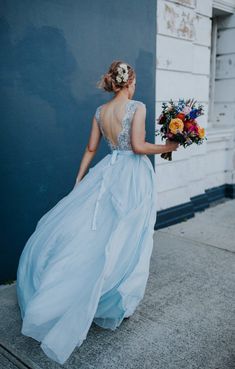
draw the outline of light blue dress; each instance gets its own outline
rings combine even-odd
[[[77,185],[38,221],[35,230],[26,243],[19,260],[16,284],[18,301],[23,322],[21,331],[23,335],[29,336],[41,342],[40,346],[47,356],[62,365],[76,348],[80,346],[86,337],[92,322],[103,328],[114,330],[119,327],[124,318],[132,315],[144,294],[149,273],[149,266],[153,243],[154,224],[156,220],[157,202],[156,175],[150,160],[146,155],[136,154],[131,150],[130,135],[132,118],[138,105],[143,102],[135,100],[129,100],[126,105],[121,131],[118,137],[118,146],[114,147],[104,134],[99,116],[102,105],[97,108],[95,114],[100,130],[110,149],[110,153],[92,167]]]

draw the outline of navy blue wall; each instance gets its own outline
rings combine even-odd
[[[96,83],[114,59],[122,59],[133,65],[137,73],[137,81],[136,92],[133,98],[145,102],[147,106],[147,140],[154,143],[155,92],[156,0],[130,0],[126,1],[90,0],[22,0],[0,1],[1,11],[0,27],[1,45],[0,67],[1,91],[0,108],[1,130],[1,251],[0,280],[15,279],[18,260],[26,241],[34,229],[40,217],[70,191],[74,185],[80,161],[90,133],[91,123],[96,107],[114,96],[96,89]],[[102,139],[99,152],[93,160],[92,166],[110,151]]]

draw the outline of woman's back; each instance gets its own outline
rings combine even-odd
[[[131,125],[135,111],[140,104],[145,104],[140,101],[134,100],[127,100],[127,101],[119,103],[108,102],[108,103],[99,106],[96,111],[95,116],[100,129],[103,136],[107,142],[111,150],[117,149],[122,150],[132,150],[131,141]]]

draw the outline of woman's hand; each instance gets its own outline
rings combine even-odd
[[[179,146],[179,143],[174,141],[172,141],[168,139],[166,139],[165,148],[166,148],[166,152],[176,151]]]

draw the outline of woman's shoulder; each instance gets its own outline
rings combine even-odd
[[[100,105],[97,107],[96,108],[95,113],[95,117],[98,123],[99,123],[99,119],[101,107],[104,106],[102,105],[104,104]]]
[[[138,105],[142,105],[146,106],[145,103],[139,100],[130,100],[132,101]]]
[[[143,102],[139,100],[130,100],[133,101],[133,104],[135,107],[142,106],[146,108],[146,104]]]

